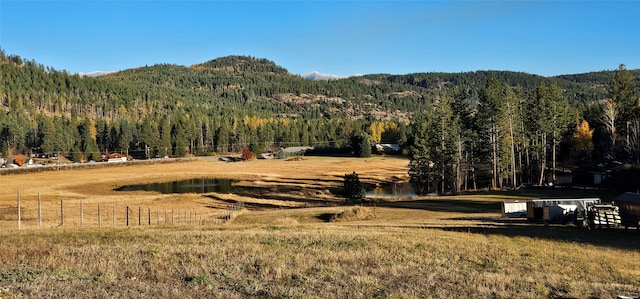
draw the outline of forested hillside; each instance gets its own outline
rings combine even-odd
[[[190,66],[161,64],[130,69],[98,77],[82,77],[39,64],[35,61],[0,52],[0,150],[4,156],[41,153],[64,155],[77,161],[96,160],[105,152],[137,153],[138,157],[145,157],[237,152],[248,146],[254,151],[277,151],[279,147],[305,145],[346,148],[354,137],[364,136],[372,143],[400,143],[412,148],[414,153],[424,153],[429,166],[435,159],[443,163],[437,172],[429,171],[429,180],[440,176],[438,190],[452,189],[463,177],[468,178],[471,165],[490,165],[493,186],[512,185],[527,181],[540,181],[549,165],[593,165],[634,160],[632,133],[637,115],[639,70],[627,71],[622,64],[618,70],[547,78],[525,73],[502,71],[483,71],[460,73],[419,73],[403,75],[374,74],[331,81],[311,81],[292,74],[272,61],[243,56],[229,56]],[[588,152],[578,155],[574,135],[588,133],[590,145],[584,145]],[[588,124],[587,133],[578,131],[584,120]],[[606,111],[614,111],[613,118],[607,125]],[[446,177],[457,177],[455,185]]]

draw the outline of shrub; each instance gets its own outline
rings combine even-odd
[[[249,148],[245,147],[242,152],[241,159],[242,161],[246,161],[255,159],[255,155],[254,154]]]
[[[287,154],[284,150],[284,149],[281,148],[278,152],[277,154],[277,158],[280,159],[285,159],[287,158]]]
[[[19,155],[14,158],[14,163],[18,165],[18,166],[22,166],[27,163],[27,159],[25,155]]]
[[[359,206],[357,206],[350,209],[336,214],[331,217],[330,222],[352,221],[365,220],[373,219],[375,216],[375,212],[372,208],[368,208]]]
[[[85,159],[83,154],[80,149],[76,148],[75,148],[72,153],[71,161],[78,163],[84,162]]]

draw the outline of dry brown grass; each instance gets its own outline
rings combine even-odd
[[[359,206],[355,206],[355,207],[345,210],[339,213],[334,215],[330,218],[330,222],[343,222],[350,221],[369,220],[375,218],[375,209],[373,208]]]
[[[340,186],[344,174],[356,171],[365,183],[383,182],[406,177],[406,160],[387,158],[358,159],[305,157],[302,161],[257,161],[237,163],[220,162],[210,159],[173,164],[147,165],[2,176],[4,188],[0,189],[0,298],[27,297],[124,297],[128,298],[183,297],[200,298],[293,297],[316,298],[432,298],[455,297],[494,298],[611,298],[617,295],[640,295],[640,235],[618,231],[584,231],[573,227],[540,225],[499,221],[499,203],[507,194],[468,195],[451,197],[425,197],[392,202],[377,202],[373,219],[330,223],[330,217],[353,208],[339,205],[341,199],[329,191]],[[255,191],[242,194],[191,194],[163,195],[151,192],[116,192],[111,188],[120,185],[201,177],[234,178]],[[140,226],[122,227],[121,207],[148,207],[157,211],[180,211],[182,225]],[[59,201],[63,197],[67,213],[77,213],[79,200],[83,198],[85,227],[71,224],[58,228]],[[37,230],[35,205],[38,191],[42,196],[45,227]],[[16,230],[16,188],[22,193],[23,230]],[[98,203],[104,208],[104,227],[98,228],[95,216]],[[118,226],[111,229],[109,214],[114,203],[118,209]],[[188,224],[186,211],[195,211],[206,221]],[[235,212],[232,222],[218,221]]]

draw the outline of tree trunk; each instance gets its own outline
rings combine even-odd
[[[496,124],[492,125],[491,139],[492,145],[492,165],[493,169],[492,178],[492,189],[496,189],[497,187],[497,140],[495,130],[495,125]]]
[[[511,163],[512,183],[512,187],[515,188],[517,184],[516,179],[516,173],[515,152],[515,138],[513,130],[513,125],[511,117],[509,119],[509,130],[511,146]]]
[[[553,133],[552,148],[552,181],[555,186],[556,176],[556,134],[555,129]]]
[[[541,140],[542,138],[542,145],[541,143],[542,148],[541,165],[539,182],[538,185],[542,185],[544,181],[544,177],[546,165],[546,137],[543,133]]]

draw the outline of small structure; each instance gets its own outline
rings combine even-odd
[[[622,220],[622,224],[626,227],[634,227],[640,229],[640,194],[636,193],[627,192],[615,198],[615,205],[619,207]]]
[[[398,144],[376,144],[375,146],[375,150],[380,153],[393,154],[395,154],[400,153],[401,149],[400,145]]]
[[[503,202],[502,209],[502,213],[504,217],[513,218],[526,218],[527,216],[527,202],[520,202],[514,201],[516,202]]]
[[[288,147],[283,149],[285,153],[289,154],[302,155],[308,151],[310,151],[314,149],[314,147],[308,146],[298,146],[296,147]]]
[[[553,208],[553,211],[563,209],[568,213],[572,205],[576,207],[571,211],[579,217],[584,217],[587,207],[591,205],[600,204],[601,200],[598,198],[552,198],[550,199],[537,199],[527,202],[527,220],[544,220],[544,207],[558,206],[558,208]],[[552,212],[550,209],[549,214],[550,217]]]
[[[107,158],[106,159],[106,161],[111,163],[118,162],[125,162],[127,161],[127,157],[121,154],[115,153],[111,154],[107,154],[103,159]]]

